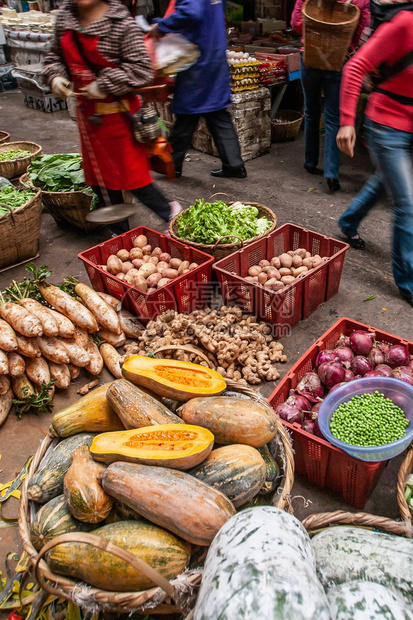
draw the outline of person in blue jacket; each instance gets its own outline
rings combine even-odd
[[[181,176],[185,154],[191,144],[193,134],[197,127],[200,117],[204,118],[217,148],[222,164],[221,169],[211,171],[212,176],[223,177],[245,178],[247,174],[241,155],[239,143],[230,114],[227,109],[231,102],[230,75],[226,56],[227,42],[223,0],[176,0],[174,13],[165,18],[157,19],[150,32],[151,36],[158,38],[167,33],[179,33],[198,46],[201,53],[195,65],[177,75],[172,110],[176,116],[176,121],[168,138],[174,151],[173,155],[177,176]]]

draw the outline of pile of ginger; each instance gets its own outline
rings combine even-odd
[[[179,314],[172,310],[168,310],[149,323],[137,341],[124,347],[127,354],[152,355],[162,347],[188,345],[199,349],[208,357],[210,367],[217,371],[224,377],[244,384],[256,385],[264,381],[274,381],[280,376],[274,364],[278,362],[286,362],[287,358],[283,353],[283,345],[273,339],[270,326],[263,322],[258,322],[256,317],[242,314],[241,308],[224,306],[217,310],[208,308],[195,311],[187,315]],[[162,351],[162,357],[196,363],[207,366],[207,362],[194,351],[176,350]]]

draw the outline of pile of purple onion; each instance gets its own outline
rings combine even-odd
[[[317,418],[320,405],[323,397],[344,383],[363,377],[382,376],[396,378],[413,385],[413,358],[406,347],[400,344],[392,345],[375,340],[376,333],[357,330],[349,336],[341,335],[334,348],[321,351],[316,358],[314,371],[304,374],[294,390],[290,390],[290,394],[286,401],[278,406],[276,410],[281,419],[293,424],[298,423],[307,432],[322,437]]]

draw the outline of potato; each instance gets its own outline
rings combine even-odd
[[[124,275],[124,281],[128,283],[128,284],[133,286],[134,284],[134,276],[129,274],[131,273],[129,272],[126,274],[121,274]]]
[[[166,269],[169,268],[169,264],[168,263],[164,261],[160,261],[157,265],[157,270],[160,274],[161,273]]]
[[[137,248],[142,248],[146,246],[147,246],[148,242],[147,237],[144,235],[140,235],[136,237],[133,242],[133,246]]]
[[[184,269],[181,273],[180,275],[184,275],[190,272],[190,270],[188,269]]]
[[[154,263],[152,264],[157,265],[159,261],[159,257],[157,256],[153,256],[152,254],[152,256],[148,258],[150,259],[147,261],[150,263]]]
[[[306,266],[308,269],[308,270],[312,269],[313,263],[312,259],[307,257],[302,261],[302,266]]]
[[[133,266],[137,269],[141,269],[140,268],[144,263],[143,259],[141,258],[137,259],[134,259],[132,262]]]
[[[122,267],[122,273],[125,274],[129,271],[129,270],[134,268],[134,265],[129,261],[124,261]]]
[[[297,254],[293,256],[292,266],[295,268],[298,268],[302,266],[303,259],[298,255]]]
[[[125,278],[126,274],[122,273],[118,273],[116,277],[120,280],[125,280]]]
[[[189,270],[191,270],[195,269],[199,267],[199,264],[195,262],[194,262],[189,265]]]
[[[182,260],[178,258],[172,258],[171,260],[170,258],[169,264],[170,268],[177,270],[178,270],[182,262]]]
[[[306,266],[302,266],[300,267],[292,270],[292,275],[295,277],[297,277],[302,274],[308,272],[308,268]]]
[[[146,278],[156,272],[156,267],[157,266],[152,263],[145,263],[139,270],[139,275],[144,276],[142,277]]]
[[[279,272],[281,277],[291,275],[291,269],[284,267],[283,267],[279,269]]]
[[[154,288],[148,288],[146,292],[149,294],[150,293],[152,293],[156,291],[158,289]]]
[[[278,269],[282,266],[281,265],[280,257],[273,257],[270,262],[270,265]]]
[[[142,259],[143,263],[144,264],[149,263],[151,256],[149,254],[145,254],[147,255],[144,255]]]
[[[101,265],[101,269],[105,271],[106,272],[108,272],[108,269],[106,265]]]
[[[118,251],[116,255],[120,260],[124,261],[128,261],[129,259],[129,251],[125,249],[122,249]]]
[[[248,273],[250,276],[254,277],[258,276],[258,274],[262,272],[262,268],[258,265],[254,265],[249,268]]]
[[[147,286],[150,288],[156,288],[159,282],[162,278],[162,275],[159,273],[154,273],[147,277]]]
[[[258,278],[258,283],[261,284],[265,284],[263,283],[267,282],[268,278],[267,274],[263,272],[262,272],[257,276]]]
[[[146,292],[148,287],[146,280],[143,276],[134,276],[133,279],[133,286],[144,292]]]
[[[179,267],[178,270],[178,275],[182,275],[182,274],[184,271],[189,269],[189,261],[183,261]]]
[[[165,278],[161,278],[158,283],[158,288],[159,288],[167,284],[170,280],[169,278],[163,277]]]
[[[164,278],[171,279],[176,278],[178,275],[178,269],[168,268],[164,270],[162,275],[163,275]]]
[[[252,283],[253,281],[254,283],[254,280],[252,276],[246,276],[244,279],[247,281]]]
[[[269,279],[276,278],[274,279],[279,280],[281,279],[281,275],[279,271],[279,270],[274,267],[270,267],[267,273],[269,278]]]
[[[281,266],[285,268],[290,268],[292,264],[292,256],[291,256],[287,253],[283,253],[280,257]]]
[[[129,260],[133,261],[133,259],[142,259],[143,255],[141,248],[132,248],[129,254]]]
[[[253,276],[252,278],[253,282],[258,283],[258,276]]]
[[[162,253],[162,249],[159,247],[155,247],[152,251],[151,255],[155,257],[155,256],[159,258]]]
[[[286,285],[293,284],[291,283],[295,282],[295,277],[291,275],[287,276],[283,276],[280,281]]]
[[[301,256],[299,257],[303,259],[306,258],[306,254],[307,252],[305,248],[298,248],[298,249],[294,251],[294,255],[296,255]]]
[[[122,271],[122,261],[115,255],[110,255],[107,261],[107,266],[108,272],[114,275],[116,275]]]
[[[169,263],[171,259],[171,255],[169,253],[165,252],[164,252],[159,255],[160,261]]]
[[[275,278],[272,278],[268,280],[267,281],[264,285],[265,288],[272,290],[275,285],[276,285],[277,281]]]
[[[292,250],[288,251],[287,254],[288,254],[292,257],[294,255],[294,251]]]
[[[322,260],[320,256],[318,255],[314,255],[316,256],[312,257],[312,264],[313,268],[317,267],[318,266],[322,263]]]
[[[128,272],[128,276],[129,275],[133,277],[140,275],[139,270],[135,268],[134,268]]]
[[[151,255],[152,250],[152,246],[149,244],[146,245],[142,247],[142,251],[144,255]]]
[[[278,281],[274,284],[273,289],[274,291],[278,291],[283,289],[284,287],[285,289],[285,284],[283,282],[279,281]]]
[[[259,262],[259,266],[262,268],[270,266],[270,262],[269,261],[264,259]]]

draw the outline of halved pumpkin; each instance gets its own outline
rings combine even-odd
[[[149,465],[166,467],[181,470],[187,470],[199,464],[207,458],[213,448],[214,436],[210,431],[201,427],[190,425],[166,424],[116,432],[104,433],[95,437],[90,448],[90,452],[95,460],[104,462],[125,461]]]
[[[186,401],[197,396],[213,396],[221,394],[226,388],[226,383],[219,373],[203,366],[177,360],[163,359],[156,359],[135,355],[126,358],[122,368],[122,373],[125,378],[134,383],[144,387],[161,396],[175,400]]]

